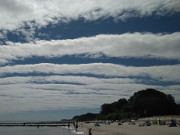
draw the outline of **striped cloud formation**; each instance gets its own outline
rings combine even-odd
[[[180,10],[180,0],[140,0],[136,1],[132,0],[59,0],[1,0],[0,3],[0,100],[0,121],[13,120],[55,120],[63,118],[71,118],[75,115],[90,112],[99,112],[101,104],[114,102],[121,98],[129,98],[134,92],[148,88],[153,88],[175,97],[175,102],[180,103]]]

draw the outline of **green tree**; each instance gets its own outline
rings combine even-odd
[[[123,99],[119,99],[116,103],[116,106],[118,110],[121,110],[126,111],[126,109],[125,109],[128,105],[128,100],[124,98]]]
[[[101,114],[105,115],[109,114],[113,112],[113,109],[112,104],[103,104],[101,107]]]
[[[167,95],[161,92],[154,89],[145,89],[147,90],[142,90],[135,93],[134,94],[129,100],[133,107],[133,111],[141,115],[142,116],[162,115],[175,114],[177,112],[176,109],[176,104],[173,97],[171,95]]]

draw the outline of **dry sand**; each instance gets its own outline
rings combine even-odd
[[[85,135],[88,135],[88,128],[92,128],[92,135],[180,135],[180,127],[168,127],[168,125],[157,125],[147,126],[139,127],[138,124],[134,125],[130,125],[127,123],[122,124],[124,125],[117,125],[119,124],[115,122],[110,125],[108,125],[100,124],[100,127],[96,127],[95,128],[94,123],[80,123],[80,130],[84,131],[85,133]]]

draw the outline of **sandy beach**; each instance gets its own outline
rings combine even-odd
[[[84,131],[85,133],[85,135],[88,135],[88,129],[91,128],[92,128],[92,135],[179,135],[180,133],[180,128],[179,126],[175,127],[170,127],[167,125],[158,125],[144,126],[140,127],[138,124],[138,123],[135,125],[129,125],[129,123],[128,122],[123,124],[124,125],[118,125],[118,123],[116,122],[112,123],[110,125],[100,124],[100,127],[96,127],[95,128],[94,123],[80,123],[80,130]]]
[[[86,135],[88,135],[88,128],[92,128],[92,135],[179,135],[180,133],[180,127],[169,127],[166,125],[156,125],[140,127],[137,125],[131,125],[125,124],[119,127],[117,123],[113,123],[110,125],[105,125],[101,124],[100,127],[95,127],[92,123],[90,124],[84,124],[83,122],[83,127],[79,128],[84,131]]]

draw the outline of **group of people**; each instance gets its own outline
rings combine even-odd
[[[75,121],[73,124],[76,131],[77,133],[78,127],[78,122],[75,123]],[[88,135],[92,135],[92,129],[90,127],[88,130]]]
[[[74,127],[77,133],[78,127],[78,122],[74,123],[76,122],[73,122]]]

